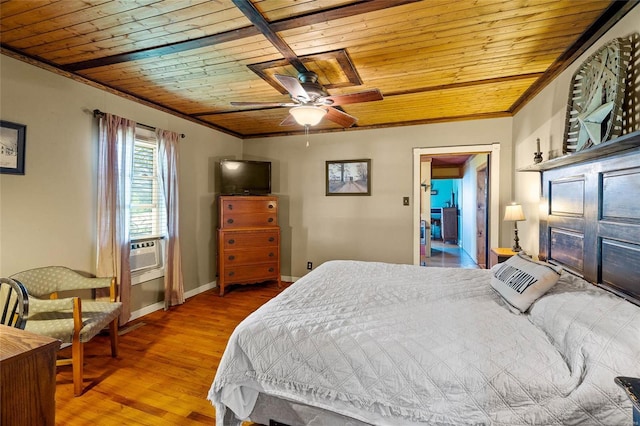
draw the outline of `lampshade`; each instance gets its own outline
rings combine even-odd
[[[507,206],[505,212],[504,221],[522,221],[526,219],[522,210],[522,206],[518,204],[513,203]]]
[[[316,125],[320,122],[327,112],[325,109],[319,107],[313,106],[302,105],[291,108],[289,112],[294,118],[298,124],[311,126]]]

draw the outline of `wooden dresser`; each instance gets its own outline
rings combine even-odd
[[[458,210],[455,206],[450,208],[442,208],[441,221],[441,233],[443,242],[451,241],[456,244],[458,243]]]
[[[34,334],[20,329],[0,325],[0,376],[1,380],[0,393],[1,416],[0,424],[16,426],[23,425],[55,425],[56,355],[61,343],[59,340]]]
[[[248,284],[275,280],[280,287],[280,230],[277,219],[278,209],[278,202],[276,196],[220,196],[218,201],[219,205],[218,250],[218,282],[220,289],[220,296],[224,295],[225,287],[231,284]]]

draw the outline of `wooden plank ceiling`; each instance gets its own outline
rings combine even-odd
[[[273,77],[274,73],[295,76],[304,69],[318,73],[319,81],[332,96],[378,89],[385,99],[337,106],[359,120],[351,129],[373,128],[481,118],[511,116],[551,79],[638,2],[591,0],[376,0],[372,1],[312,0],[0,0],[0,41],[2,53],[61,73],[242,138],[294,134],[305,130],[299,125],[279,125],[288,114],[286,107],[232,106],[231,101],[284,103],[291,102],[287,93]],[[326,118],[312,132],[344,130]]]

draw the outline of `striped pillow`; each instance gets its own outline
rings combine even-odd
[[[535,261],[523,253],[519,253],[517,256],[513,256],[505,262],[492,268],[491,286],[501,295],[508,305],[523,313],[539,298],[551,288],[558,280],[562,272],[562,268],[553,266],[549,264]]]

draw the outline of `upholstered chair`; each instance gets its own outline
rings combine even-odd
[[[88,342],[104,328],[109,327],[112,357],[116,357],[118,348],[118,318],[123,305],[116,301],[117,297],[115,278],[92,278],[86,277],[68,268],[59,266],[51,266],[28,270],[15,274],[11,278],[21,281],[29,293],[30,308],[25,330],[60,340],[65,348],[70,343],[72,347],[72,359],[58,359],[57,365],[72,365],[73,371],[74,395],[81,395],[83,391],[84,344]],[[109,295],[102,298],[96,291],[100,289]],[[81,298],[76,294],[80,291],[84,293]],[[64,291],[63,298],[58,297]],[[84,294],[90,294],[86,298]]]

